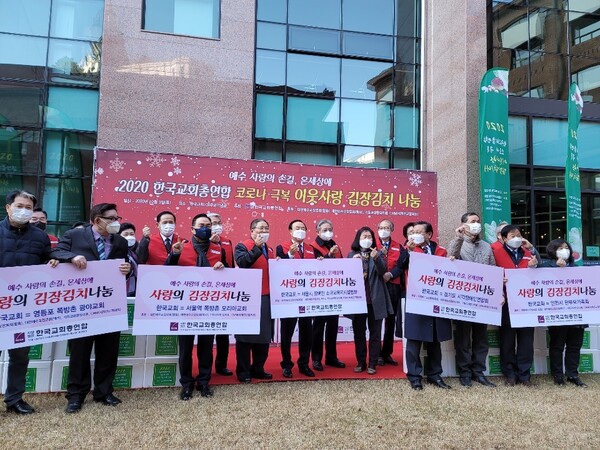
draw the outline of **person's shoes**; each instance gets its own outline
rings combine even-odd
[[[357,373],[363,372],[366,368],[366,365],[364,364],[359,364],[354,368],[354,372]]]
[[[193,387],[189,386],[184,386],[186,387],[183,387],[180,393],[180,398],[182,401],[186,401],[190,400],[193,396]]]
[[[245,376],[238,376],[238,381],[241,383],[246,384],[251,383],[251,377]]]
[[[317,371],[323,371],[324,369],[322,364],[320,361],[316,361],[316,360],[312,362],[313,369]]]
[[[383,358],[385,363],[393,366],[398,366],[398,362],[391,357],[392,356],[388,356]]]
[[[514,387],[516,384],[516,379],[512,377],[507,377],[505,380],[505,385],[510,387]]]
[[[435,379],[427,378],[427,382],[430,384],[432,384],[437,387],[443,389],[451,389],[451,386],[450,386],[444,382],[441,378],[437,379]]]
[[[578,387],[580,387],[587,388],[588,386],[578,377],[567,377],[567,381],[573,384]]]
[[[385,365],[385,361],[383,357],[378,357],[377,362],[376,364],[380,366],[384,366]]]
[[[76,413],[80,411],[82,407],[82,402],[77,400],[73,400],[69,401],[65,410],[66,413],[71,414]]]
[[[325,362],[325,365],[334,367],[339,368],[345,368],[346,366],[346,364],[338,359],[334,360]]]
[[[271,373],[264,371],[260,372],[256,372],[252,373],[252,378],[260,379],[265,380],[269,380],[273,379],[273,375]]]
[[[529,388],[534,387],[534,384],[529,380],[520,380],[519,383],[520,384],[524,386]]]
[[[17,402],[12,405],[6,407],[6,411],[9,412],[13,412],[20,415],[25,415],[30,414],[35,412],[34,408],[29,405],[28,403],[21,399],[20,398]]]
[[[563,377],[561,376],[555,376],[554,379],[554,384],[559,386],[563,386],[565,385],[565,381]]]
[[[414,381],[410,381],[411,387],[412,389],[417,390],[423,390],[423,388],[422,384],[420,380],[412,380]]]
[[[216,373],[225,376],[232,376],[233,374],[233,373],[230,369],[226,368],[220,368],[215,370]]]
[[[209,385],[200,385],[199,392],[200,390],[200,395],[203,397],[211,397],[213,396],[213,392]]]
[[[315,377],[315,373],[307,366],[305,367],[299,367],[299,372],[304,375],[308,377]]]
[[[482,375],[478,376],[479,375],[474,375],[472,378],[472,380],[487,387],[496,387],[496,384],[495,384],[487,379],[486,377]]]
[[[289,368],[284,368],[283,371],[283,377],[287,378],[291,378],[293,377],[292,370]]]
[[[98,402],[108,406],[115,406],[121,403],[122,403],[122,401],[112,394],[107,394],[106,396],[99,398],[93,400],[96,402]]]
[[[376,368],[374,366],[370,366],[369,368],[368,366],[367,373],[370,375],[376,374],[377,372]]]
[[[472,386],[472,382],[470,377],[466,376],[462,376],[464,377],[460,377],[460,384],[465,387],[469,388]]]

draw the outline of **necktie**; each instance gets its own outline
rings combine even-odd
[[[97,247],[99,258],[99,260],[105,260],[106,258],[105,250],[104,239],[103,237],[99,237],[96,242],[97,243]]]
[[[164,242],[167,253],[170,253],[171,251],[171,242],[170,238],[166,238]]]
[[[425,246],[425,253],[429,255],[431,254],[431,250],[429,246]]]
[[[304,246],[300,245],[299,248],[300,257],[303,259],[304,258],[303,247]]]
[[[267,248],[265,244],[263,244],[262,247],[262,251],[266,259],[267,258],[268,260],[268,255]]]

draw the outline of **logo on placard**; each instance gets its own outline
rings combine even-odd
[[[538,317],[537,315],[538,323],[545,323],[545,316],[541,315],[539,315]]]
[[[23,343],[26,341],[24,332],[20,332],[18,333],[14,333],[14,343],[16,344]]]
[[[170,331],[178,331],[179,327],[179,326],[178,322],[171,322],[170,325]]]
[[[305,314],[306,312],[306,307],[304,306],[299,306],[299,313],[301,314]]]
[[[433,313],[435,313],[439,314],[440,312],[440,310],[439,305],[433,305]]]

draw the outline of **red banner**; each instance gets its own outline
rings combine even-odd
[[[155,215],[164,210],[172,211],[177,216],[177,232],[184,236],[191,235],[191,220],[197,213],[219,212],[223,222],[223,235],[236,243],[248,238],[250,222],[256,218],[265,218],[270,224],[270,245],[274,246],[290,239],[288,224],[297,218],[307,225],[307,243],[316,237],[315,224],[322,219],[329,219],[334,225],[334,238],[346,255],[357,229],[369,225],[376,233],[376,226],[383,219],[393,220],[396,230],[392,237],[402,242],[402,226],[409,221],[426,220],[437,226],[436,174],[430,172],[383,169],[367,169],[247,160],[239,160],[157,153],[97,149],[94,174],[93,203],[116,203],[121,216],[136,226],[139,240],[143,226],[148,225],[155,231]]]

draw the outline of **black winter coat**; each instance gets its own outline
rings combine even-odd
[[[50,258],[51,247],[49,238],[45,232],[34,226],[27,224],[23,227],[19,228],[11,227],[8,217],[0,222],[0,267],[10,267],[42,264],[47,262]]]

